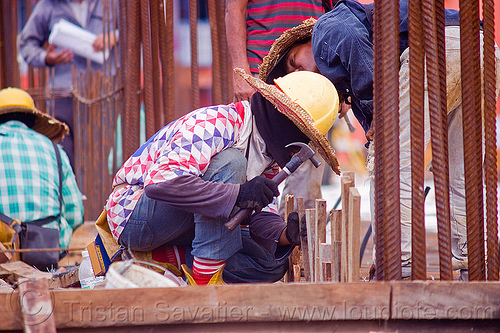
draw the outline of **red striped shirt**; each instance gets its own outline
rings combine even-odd
[[[247,26],[247,56],[252,73],[258,73],[258,66],[262,63],[262,59],[266,56],[273,42],[286,30],[300,24],[305,20],[312,17],[317,19],[324,12],[321,0],[305,0],[289,1],[267,0],[249,0],[247,6],[247,16],[246,20]]]

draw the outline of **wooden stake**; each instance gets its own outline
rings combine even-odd
[[[332,266],[331,265],[332,272],[331,274],[333,282],[341,282],[341,247],[342,240],[341,236],[342,232],[342,210],[332,210],[330,213],[330,218],[332,241],[331,252]]]
[[[349,272],[348,271],[347,257],[348,257],[347,249],[349,245],[348,242],[349,237],[348,232],[348,222],[349,200],[349,189],[354,186],[354,172],[346,171],[341,178],[341,190],[342,212],[342,227],[341,268],[341,282],[347,282]]]
[[[326,204],[326,200],[322,199],[316,199],[315,204],[315,208],[316,212],[315,219],[316,226],[315,235],[315,280],[316,282],[323,281],[323,270],[321,261],[320,250],[320,244],[326,242],[326,223],[327,219]]]
[[[331,244],[323,243],[323,242],[319,244],[319,263],[320,271],[320,281],[323,282],[327,281],[331,281]]]
[[[311,282],[316,282],[315,269],[315,248],[316,222],[315,217],[316,219],[316,214],[315,209],[306,209],[305,211],[307,231],[308,256],[309,258],[309,271]]]
[[[302,261],[302,265],[304,273],[305,281],[309,282],[311,281],[310,270],[309,253],[309,249],[307,241],[307,236],[301,236],[301,243]],[[296,199],[297,203],[297,211],[299,215],[299,222],[300,230],[302,230],[302,219],[305,214],[305,209],[304,202],[303,198],[299,197]]]
[[[348,270],[349,274],[348,278],[348,282],[359,282],[360,250],[360,194],[356,188],[350,188],[349,193],[349,204],[348,221],[349,229],[348,233],[349,237],[348,244],[348,263],[349,267]]]
[[[292,195],[287,194],[285,197],[285,217],[284,215],[285,222],[288,222],[288,217],[290,213],[294,211],[294,196]],[[289,267],[287,272],[285,275],[285,282],[293,282],[294,280],[293,258],[293,251],[291,255],[289,258]],[[292,250],[295,252],[297,249]]]

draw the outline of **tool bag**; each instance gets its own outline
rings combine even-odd
[[[33,249],[33,252],[21,252],[20,258],[22,261],[43,271],[51,269],[56,269],[61,256],[59,249],[59,229],[44,228],[43,225],[56,221],[60,222],[61,213],[56,215],[32,221],[22,221],[11,218],[0,212],[0,221],[2,222],[0,228],[0,239],[6,249]],[[56,154],[59,176],[59,212],[62,212],[62,177],[61,158],[57,146],[53,143]],[[38,249],[49,249],[54,247],[57,251],[35,251]]]

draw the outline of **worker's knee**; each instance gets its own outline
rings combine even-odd
[[[233,148],[228,148],[213,156],[209,166],[202,178],[205,180],[210,181],[226,183],[243,183],[246,178],[246,170],[247,160],[242,152]]]

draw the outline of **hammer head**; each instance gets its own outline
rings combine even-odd
[[[294,156],[298,157],[301,161],[301,162],[305,162],[309,158],[313,164],[316,168],[320,166],[321,162],[315,154],[315,151],[308,145],[302,142],[295,142],[287,145],[286,146],[287,148],[292,146],[296,146],[300,148],[300,149]]]

